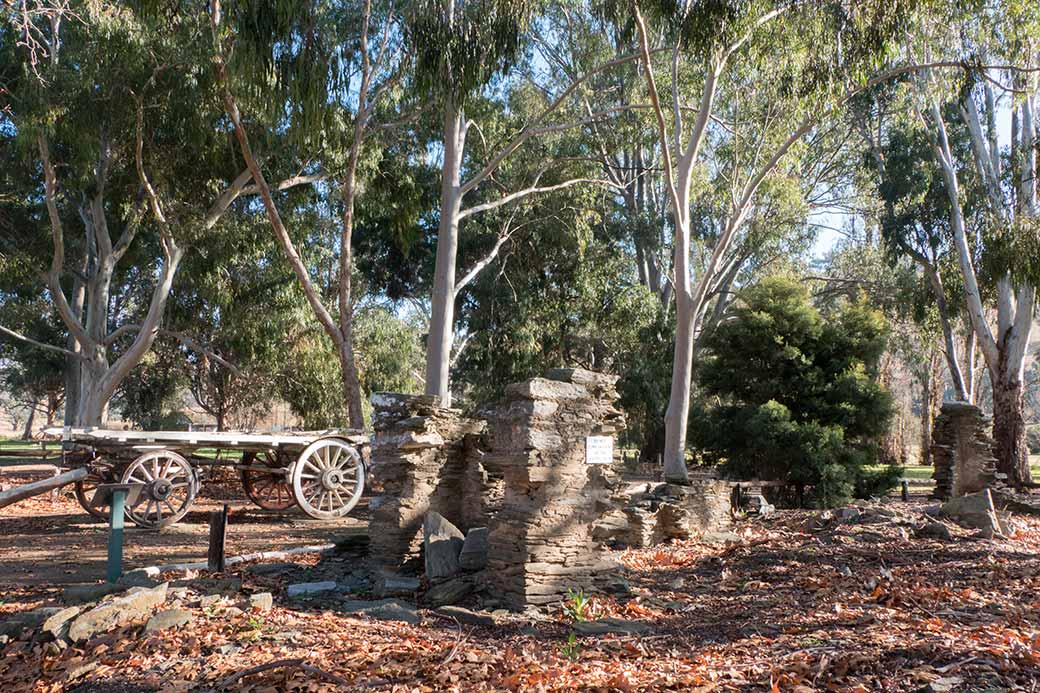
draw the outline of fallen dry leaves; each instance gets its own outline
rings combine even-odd
[[[932,691],[1028,689],[1040,681],[1040,519],[1020,519],[1013,539],[988,542],[956,528],[954,541],[918,540],[897,524],[841,524],[808,530],[808,513],[780,512],[771,520],[739,526],[741,543],[713,547],[692,541],[614,554],[627,570],[633,594],[624,598],[596,594],[589,608],[591,616],[645,621],[653,626],[649,635],[581,637],[569,646],[570,628],[562,609],[551,610],[547,621],[525,619],[519,614],[492,628],[474,629],[428,615],[420,626],[369,620],[318,607],[295,607],[283,599],[263,618],[192,607],[196,619],[182,629],[142,636],[140,623],[55,654],[39,643],[10,642],[0,657],[0,691],[75,691],[110,684],[113,690],[208,691],[242,671],[268,663],[279,665],[235,679],[230,688],[249,691],[323,691],[350,689],[381,691],[752,691]],[[241,572],[245,590],[281,588],[275,579]]]

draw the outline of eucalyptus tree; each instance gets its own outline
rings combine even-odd
[[[868,174],[873,180],[880,203],[879,224],[886,251],[893,261],[907,257],[918,266],[934,301],[944,346],[943,354],[956,399],[975,402],[977,388],[975,380],[976,335],[968,322],[967,337],[958,345],[958,327],[968,321],[960,290],[961,286],[951,231],[948,194],[942,177],[932,161],[931,147],[926,131],[913,119],[905,88],[884,85],[858,96],[850,105],[852,119],[865,148]],[[969,235],[975,239],[984,220],[979,203],[978,186],[971,170],[965,170],[969,145],[967,129],[959,121],[949,132],[952,147],[958,151],[961,180],[972,184],[961,192],[965,202],[965,217],[973,230]]]
[[[999,469],[1017,486],[1030,482],[1023,396],[1024,372],[1037,302],[1037,287],[1040,276],[1037,193],[1037,104],[1040,55],[1040,10],[1035,5],[1008,2],[965,17],[957,25],[962,31],[950,33],[946,24],[929,23],[922,33],[927,42],[969,62],[969,69],[955,81],[933,71],[915,81],[915,103],[920,121],[928,132],[933,158],[941,174],[949,204],[950,226],[963,283],[968,315],[990,376],[993,400],[993,433]],[[981,256],[976,258],[970,222],[972,201],[965,177],[977,177],[985,220],[977,241],[982,243]],[[1010,121],[1008,147],[1000,146],[997,123],[1003,98],[1011,101],[1005,112]],[[996,328],[988,321],[983,283],[989,277],[995,287]],[[952,119],[963,122],[970,145],[968,153],[957,149]],[[952,100],[953,109],[943,107]]]
[[[373,158],[379,144],[372,142],[395,116],[380,112],[400,85],[406,64],[402,50],[399,13],[392,2],[321,2],[313,4],[305,14],[286,11],[275,2],[258,10],[274,21],[256,22],[257,8],[231,3],[227,12],[219,0],[209,4],[213,58],[224,101],[242,156],[258,188],[274,233],[320,325],[335,345],[340,364],[341,382],[351,427],[364,427],[359,374],[354,351],[353,238],[357,200],[364,185],[360,178],[363,158]],[[253,143],[285,134],[325,163],[324,175],[335,180],[341,218],[336,279],[335,317],[290,235],[257,155]],[[284,117],[273,129],[246,127],[254,114]]]
[[[477,275],[469,271],[460,278],[456,275],[461,222],[473,216],[509,205],[530,196],[585,184],[611,184],[604,178],[569,177],[547,185],[542,178],[555,162],[551,159],[530,170],[525,181],[516,187],[502,189],[496,186],[496,175],[504,163],[529,142],[537,138],[589,125],[610,116],[606,113],[583,113],[580,99],[595,77],[637,58],[634,54],[609,59],[560,83],[552,80],[534,85],[533,93],[541,93],[525,122],[499,139],[482,138],[483,151],[475,154],[467,144],[471,129],[480,133],[484,124],[467,112],[467,106],[487,89],[508,89],[508,72],[533,32],[540,9],[537,3],[505,0],[477,3],[457,2],[453,0],[423,0],[414,4],[407,23],[407,36],[415,58],[415,85],[437,104],[443,124],[441,141],[441,189],[437,250],[431,300],[431,316],[426,359],[426,393],[439,396],[444,403],[450,403],[450,373],[455,337],[455,302],[461,286]],[[483,195],[483,200],[464,207],[465,199]]]
[[[681,483],[687,479],[684,456],[695,339],[713,288],[719,282],[735,240],[752,208],[751,203],[760,187],[790,152],[830,112],[835,101],[885,48],[888,41],[903,25],[910,8],[908,3],[872,2],[849,7],[839,2],[775,3],[771,2],[687,4],[664,2],[635,5],[634,17],[642,51],[643,68],[658,127],[658,137],[674,231],[673,260],[677,321],[670,396],[666,418],[665,477]],[[711,249],[695,283],[691,276],[691,192],[704,164],[701,158],[713,123],[714,108],[729,89],[747,89],[748,81],[759,89],[776,88],[774,111],[768,115],[785,121],[748,159],[738,179],[733,179],[734,201],[722,230]],[[677,70],[672,70],[671,98],[664,102],[659,93],[644,8],[671,39],[675,55],[686,54],[694,65],[688,76],[699,83],[699,98],[691,119],[686,118],[687,105],[678,87]]]
[[[79,365],[80,375],[66,397],[76,407],[72,423],[96,426],[104,421],[109,402],[132,369],[145,357],[157,337],[164,334],[199,352],[206,348],[188,333],[171,334],[161,326],[167,300],[186,250],[204,241],[239,198],[256,193],[249,171],[239,171],[228,153],[219,124],[218,92],[208,65],[208,44],[201,24],[184,21],[172,32],[165,16],[155,17],[135,6],[87,4],[64,6],[74,22],[44,12],[29,16],[32,37],[46,47],[47,61],[40,63],[25,41],[4,41],[9,98],[3,135],[20,154],[28,193],[12,204],[29,206],[29,237],[50,236],[50,267],[44,274],[46,291],[70,338],[69,346],[45,345]],[[9,37],[25,26],[4,25]],[[307,181],[294,178],[279,185],[294,186]]]

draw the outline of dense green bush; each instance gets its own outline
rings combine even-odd
[[[730,476],[788,481],[802,489],[810,486],[815,504],[829,507],[853,497],[875,494],[895,483],[899,470],[869,471],[878,459],[878,441],[892,417],[891,397],[877,380],[877,363],[885,347],[888,329],[883,316],[862,302],[847,302],[824,315],[813,306],[804,284],[774,276],[743,292],[737,307],[706,341],[709,353],[697,372],[703,395],[691,426],[691,440],[706,461],[720,464]]]

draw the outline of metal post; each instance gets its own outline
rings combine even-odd
[[[902,489],[901,490],[902,502],[909,502],[910,499],[909,494],[909,484],[907,479],[903,479],[901,485]]]
[[[108,548],[107,571],[107,582],[114,583],[122,576],[122,569],[124,522],[124,508],[127,491],[122,489],[113,490],[110,511],[110,530]]]

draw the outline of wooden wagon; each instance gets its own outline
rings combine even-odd
[[[228,432],[132,431],[78,428],[54,428],[45,432],[63,437],[63,467],[87,467],[88,475],[75,483],[75,496],[84,509],[96,517],[106,517],[104,509],[91,505],[94,489],[102,483],[142,484],[142,492],[135,505],[127,507],[126,516],[139,527],[162,528],[184,518],[198,494],[201,484],[200,468],[222,466],[237,470],[247,497],[261,508],[281,511],[297,505],[310,517],[327,520],[346,516],[359,501],[364,490],[366,471],[364,452],[368,439],[365,433],[339,430],[277,434],[263,434]]]

